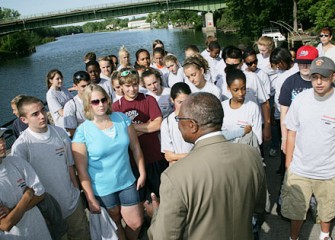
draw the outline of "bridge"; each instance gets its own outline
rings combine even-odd
[[[126,16],[156,12],[167,11],[177,9],[189,10],[205,12],[210,12],[227,7],[223,0],[132,0],[125,3],[121,3],[107,4],[85,8],[71,9],[58,12],[53,12],[30,16],[24,16],[17,19],[4,21],[0,21],[0,35],[4,35],[10,33],[25,30],[69,24],[90,21],[99,20],[109,18]]]

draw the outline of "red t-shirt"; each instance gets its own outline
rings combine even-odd
[[[133,124],[137,124],[146,123],[150,120],[153,121],[158,117],[162,117],[161,111],[156,100],[151,96],[140,93],[138,95],[133,101],[128,101],[123,97],[117,101],[113,103],[112,107],[113,111],[123,112],[125,114],[131,119]],[[159,131],[149,133],[145,133],[139,136],[139,141],[146,163],[152,163],[164,159],[160,149]],[[132,154],[131,155],[132,162],[134,160]]]

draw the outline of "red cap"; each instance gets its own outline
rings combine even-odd
[[[311,64],[311,63],[314,59],[318,57],[318,51],[315,47],[308,45],[307,45],[299,48],[297,52],[295,62],[303,64]]]

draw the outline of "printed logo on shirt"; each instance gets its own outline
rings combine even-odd
[[[56,155],[60,157],[64,155],[65,150],[64,147],[59,147],[61,148],[57,148],[56,151]]]
[[[239,126],[241,127],[239,128],[243,128],[248,125],[249,125],[249,123],[245,121],[239,120],[237,122],[238,127]]]
[[[324,124],[329,125],[333,127],[335,127],[335,117],[333,117],[326,115],[322,115],[321,120]]]
[[[26,184],[24,179],[23,178],[19,178],[17,181],[17,186],[21,188],[23,191],[26,187]]]
[[[132,120],[133,124],[134,122],[135,124],[134,119],[140,114],[136,111],[138,110],[132,110],[125,112],[125,115]]]

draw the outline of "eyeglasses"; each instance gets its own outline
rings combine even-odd
[[[313,74],[313,75],[310,76],[311,81],[318,81],[316,80],[321,79],[321,81],[326,82],[331,78],[331,76],[325,77],[325,76]]]
[[[320,34],[319,36],[320,38],[325,37],[329,37],[329,34]]]
[[[255,61],[249,62],[245,62],[246,65],[250,67],[255,64],[255,66],[258,62],[258,59],[253,60]]]
[[[135,70],[126,70],[122,71],[120,75],[121,77],[125,77],[129,75],[129,74],[133,74],[136,75],[137,73],[137,71]]]
[[[107,98],[105,97],[101,99],[90,100],[92,101],[90,103],[95,106],[99,105],[101,101],[102,105],[103,104],[107,103]]]
[[[178,122],[182,120],[188,120],[193,121],[197,123],[198,123],[195,119],[189,118],[187,118],[176,116],[175,117],[176,122]]]

